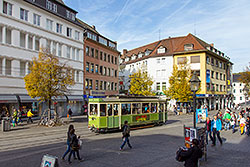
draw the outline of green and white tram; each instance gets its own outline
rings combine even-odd
[[[164,123],[167,119],[167,114],[166,99],[157,96],[153,97],[142,97],[120,96],[115,97],[101,98],[97,98],[89,99],[88,110],[88,126],[92,131],[97,132],[106,132],[110,130],[121,129],[125,120],[127,120],[130,126],[134,126],[147,125],[151,124],[158,125]]]

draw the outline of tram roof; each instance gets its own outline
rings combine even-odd
[[[104,98],[93,98],[89,99],[89,102],[160,102],[158,101],[163,102],[164,102],[169,99],[168,98],[161,96],[126,96],[121,95],[117,96],[111,96]]]

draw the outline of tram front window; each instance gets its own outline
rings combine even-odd
[[[112,104],[108,104],[107,106],[108,110],[108,116],[112,116]]]
[[[132,114],[141,114],[141,103],[133,103],[132,106]]]
[[[118,111],[119,105],[117,104],[115,104],[113,105],[114,109],[114,115],[118,115]]]
[[[157,113],[157,103],[151,103],[151,113]]]
[[[100,116],[106,116],[106,104],[100,104]]]
[[[126,115],[131,114],[131,104],[123,104],[121,105],[122,109],[122,115]]]
[[[90,115],[97,115],[97,104],[90,104]]]
[[[143,103],[142,106],[142,112],[145,113],[150,113],[149,103]]]

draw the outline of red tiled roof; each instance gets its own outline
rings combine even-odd
[[[131,63],[145,59],[149,57],[156,57],[161,56],[172,55],[175,53],[184,51],[184,45],[187,44],[191,43],[194,45],[194,49],[192,50],[202,50],[206,49],[207,46],[211,46],[205,42],[197,37],[190,33],[186,36],[175,37],[171,38],[171,37],[158,41],[139,47],[131,50],[127,51],[125,55],[122,55],[121,59],[122,58],[130,57],[135,54],[136,55],[137,55],[141,52],[145,52],[148,49],[152,51],[148,56],[144,56],[141,58],[129,61],[124,64]],[[157,53],[157,48],[159,47],[162,46],[166,48],[166,53],[160,54]]]

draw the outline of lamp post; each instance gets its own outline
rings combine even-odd
[[[244,94],[245,98],[245,112],[246,110],[246,98],[247,100],[249,90],[246,85],[245,85],[243,89]]]
[[[199,79],[196,73],[197,72],[194,72],[192,77],[189,82],[190,82],[191,90],[193,93],[193,105],[194,113],[193,111],[194,116],[192,117],[194,117],[193,124],[194,128],[196,128],[196,92],[198,91],[200,84],[201,81]]]

